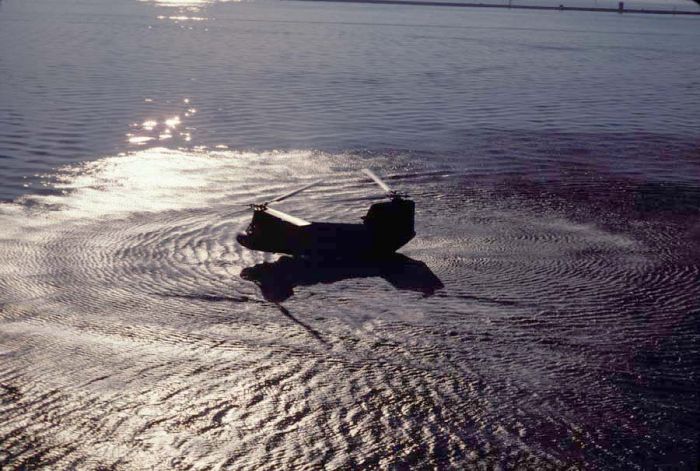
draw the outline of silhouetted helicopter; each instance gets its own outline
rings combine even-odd
[[[264,203],[251,205],[254,212],[252,220],[246,231],[237,235],[238,242],[245,247],[253,250],[317,258],[375,257],[391,254],[415,237],[414,225],[415,203],[392,189],[369,169],[361,170],[378,184],[386,193],[390,201],[377,203],[370,207],[361,224],[343,223],[310,222],[269,207],[270,204],[282,201],[321,182],[317,181]]]

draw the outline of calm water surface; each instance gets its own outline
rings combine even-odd
[[[698,460],[700,295],[700,18],[277,2],[5,0],[0,3],[0,315],[0,466],[96,469],[467,468],[695,469]],[[381,262],[314,264],[244,250],[234,236],[250,219],[245,204],[264,200],[321,177],[325,183],[279,206],[306,219],[356,221],[382,194],[357,171],[369,166],[417,202],[417,236],[396,258]]]

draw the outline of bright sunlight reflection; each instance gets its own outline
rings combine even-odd
[[[165,121],[165,125],[169,128],[174,128],[178,126],[181,122],[180,118],[179,116],[175,116]]]
[[[207,198],[205,190],[225,162],[222,158],[206,153],[191,153],[161,148],[153,148],[127,155],[115,156],[67,169],[61,181],[54,187],[68,191],[65,195],[45,197],[47,203],[55,202],[66,208],[72,216],[94,217],[128,211],[154,211],[199,205]]]
[[[195,128],[184,124],[181,115],[185,118],[191,118],[197,111],[194,107],[189,107],[180,114],[164,118],[156,119],[150,117],[140,122],[133,122],[130,126],[132,131],[126,134],[128,143],[134,146],[144,146],[150,142],[171,140],[170,146],[192,142],[192,132]],[[184,98],[182,101],[184,105],[190,105],[190,98]]]
[[[128,141],[130,144],[139,145],[143,145],[150,141],[154,139],[153,137],[145,136],[136,136],[128,134],[127,137],[128,137]]]
[[[187,16],[183,15],[175,16],[167,16],[161,15],[157,17],[157,18],[161,20],[167,19],[175,21],[204,21],[208,19],[208,18],[203,17]]]
[[[270,186],[271,182],[290,179],[327,172],[330,167],[328,155],[317,158],[314,153],[307,151],[272,151],[263,153],[237,152],[220,149],[194,149],[186,151],[155,147],[103,158],[93,162],[62,168],[53,187],[62,193],[39,194],[30,196],[34,203],[62,210],[52,213],[54,217],[77,218],[97,218],[109,215],[145,211],[161,211],[197,207],[208,207],[217,203],[229,204],[231,193],[235,188],[242,200],[252,200],[253,196],[247,194],[250,188],[256,190]]]
[[[152,3],[158,6],[186,9],[192,11],[196,11],[200,8],[208,4],[219,3],[239,2],[242,0],[140,0],[143,2]]]

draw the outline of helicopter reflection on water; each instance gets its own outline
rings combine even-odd
[[[245,280],[254,282],[260,289],[262,296],[268,301],[277,303],[287,300],[294,294],[293,289],[298,286],[308,286],[316,284],[329,284],[348,279],[359,278],[380,277],[387,280],[395,289],[420,292],[427,298],[443,287],[441,280],[432,272],[425,263],[400,254],[392,254],[382,258],[353,260],[343,259],[323,259],[301,258],[285,256],[274,262],[266,262],[242,269],[240,276]]]

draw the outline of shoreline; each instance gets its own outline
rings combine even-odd
[[[340,3],[360,3],[373,4],[396,5],[430,6],[449,7],[514,9],[537,10],[564,11],[578,11],[608,13],[620,13],[675,15],[696,16],[700,16],[700,11],[676,10],[640,9],[630,9],[587,7],[548,6],[526,5],[491,4],[479,3],[463,3],[426,0],[418,0],[414,1],[408,0],[281,0],[285,1],[327,2]]]

